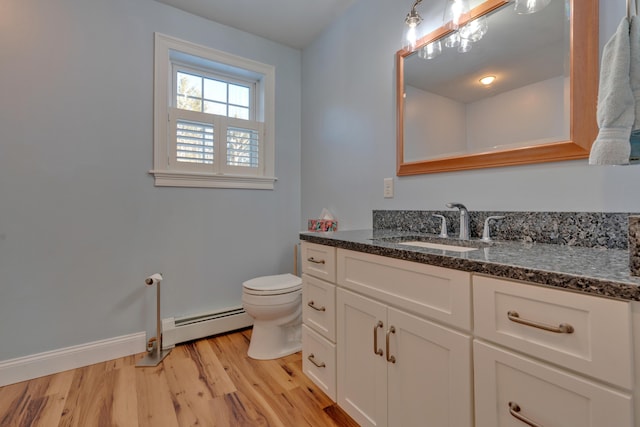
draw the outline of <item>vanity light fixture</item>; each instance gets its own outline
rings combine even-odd
[[[494,81],[495,81],[496,77],[492,75],[487,75],[478,80],[482,85],[487,86],[491,85]]]
[[[445,46],[450,47],[458,47],[458,51],[463,52],[470,50],[472,42],[480,40],[487,30],[486,21],[482,18],[469,22],[462,26],[461,25],[470,11],[469,0],[447,0],[446,6],[444,10],[443,19],[447,28],[454,31],[445,41]],[[413,51],[419,38],[418,32],[419,26],[423,20],[415,8],[424,0],[415,0],[414,4],[405,19],[405,29],[404,33],[403,46]],[[418,54],[425,59],[430,59],[438,55],[441,51],[441,44],[429,46]]]
[[[470,12],[469,0],[447,0],[443,15],[444,26],[452,32],[442,42],[446,48],[457,48],[458,52],[464,53],[471,50],[472,44],[480,40],[486,33],[488,29],[485,16],[481,16],[469,21],[468,16]],[[423,19],[417,11],[417,6],[424,0],[415,0],[411,9],[405,19],[405,28],[403,40],[403,47],[411,51],[415,50],[416,44],[419,39],[419,27]],[[538,12],[550,4],[551,0],[515,0],[514,11],[519,14],[530,14]],[[441,44],[436,45],[432,43],[432,46],[427,46],[418,53],[424,59],[430,59],[438,55],[442,48]]]

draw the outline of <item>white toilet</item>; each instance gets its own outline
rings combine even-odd
[[[301,350],[302,291],[302,279],[292,274],[280,274],[282,275],[265,276],[252,279],[243,283],[243,291],[242,300],[245,311],[254,319],[253,328],[248,354],[250,358],[263,360],[280,358],[294,353]]]

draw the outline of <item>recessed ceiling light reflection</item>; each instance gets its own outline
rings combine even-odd
[[[486,76],[481,78],[479,81],[482,85],[487,86],[491,85],[491,84],[495,81],[496,77],[491,75],[490,76]]]

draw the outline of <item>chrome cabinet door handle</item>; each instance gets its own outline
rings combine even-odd
[[[386,360],[391,363],[396,363],[396,359],[394,355],[390,355],[390,334],[395,334],[395,330],[396,331],[394,326],[391,326],[387,332],[386,335],[386,349],[387,355]]]
[[[517,403],[513,402],[509,402],[508,404],[509,408],[509,411],[512,416],[522,422],[531,427],[542,427],[541,425],[526,417],[521,414],[520,413],[521,409]]]
[[[326,365],[324,362],[319,363],[315,361],[315,357],[313,353],[312,353],[308,356],[308,360],[312,363],[317,367],[319,368],[323,368],[327,366]]]
[[[555,333],[563,333],[570,334],[574,332],[574,328],[569,324],[563,323],[558,326],[549,325],[533,321],[520,318],[518,312],[510,310],[507,314],[508,319],[511,321],[528,326],[536,328]]]
[[[312,263],[319,264],[325,264],[325,260],[317,260],[313,257],[309,257],[308,259],[307,257],[307,261]]]
[[[319,307],[315,306],[315,304],[313,300],[311,301],[309,301],[307,305],[313,309],[317,311],[321,311],[322,312],[326,311],[326,307],[322,306],[323,307]]]
[[[377,337],[377,329],[379,328],[383,328],[383,323],[382,321],[378,321],[373,330],[373,350],[376,355],[382,356],[383,354],[383,350],[378,348]]]

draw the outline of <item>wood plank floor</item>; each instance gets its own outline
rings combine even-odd
[[[276,360],[259,361],[248,358],[246,354],[252,329],[245,330],[178,345],[158,367],[136,368],[135,364],[143,355],[131,356],[56,374],[0,388],[0,427],[25,426],[122,427],[137,426],[170,427],[177,426],[220,427],[234,426],[253,427],[280,426],[284,427],[327,426],[351,427],[358,426],[302,373],[300,353]]]

